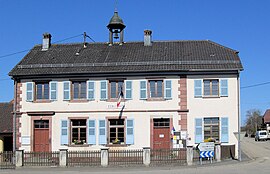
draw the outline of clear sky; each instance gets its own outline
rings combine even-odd
[[[208,39],[241,52],[239,54],[245,69],[241,74],[241,86],[244,87],[252,85],[270,82],[270,0],[118,0],[118,11],[126,26],[125,33],[125,41],[142,41],[144,28],[153,30],[153,40],[204,40]],[[54,42],[81,34],[85,31],[89,35],[97,42],[108,42],[108,32],[106,27],[113,14],[115,6],[115,0],[22,0],[0,0],[0,102],[9,102],[13,97],[13,82],[7,74],[25,55],[28,51],[9,56],[5,56],[10,54],[30,49],[37,44],[41,44],[42,40],[42,33],[47,32],[52,33],[52,42]],[[245,88],[241,89],[241,113],[244,123],[246,111],[253,108],[260,109],[263,114],[268,107],[270,110],[270,83],[261,86]],[[83,37],[76,37],[63,42],[83,42]]]

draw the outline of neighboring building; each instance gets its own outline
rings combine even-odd
[[[0,141],[0,152],[5,151],[12,151],[13,149],[13,138],[12,140],[13,134],[13,113],[12,115],[13,109],[13,102],[8,102],[10,103],[0,103]]]
[[[9,74],[15,80],[15,89],[17,94],[15,99],[17,122],[20,126],[17,133],[17,148],[34,151],[53,151],[65,148],[69,150],[83,150],[98,149],[104,146],[127,149],[134,148],[150,147],[155,149],[162,148],[183,147],[187,145],[194,145],[211,137],[225,145],[235,145],[237,155],[237,140],[233,133],[238,131],[239,95],[239,72],[243,69],[239,58],[238,52],[208,40],[202,41],[151,41],[151,30],[144,31],[144,42],[123,42],[123,30],[125,26],[116,11],[108,26],[110,33],[109,43],[51,44],[51,34],[44,34],[43,44],[35,46],[13,69]],[[114,39],[119,37],[120,33],[120,42],[114,42]]]
[[[263,116],[264,123],[266,126],[266,128],[270,136],[270,109],[269,109],[267,110],[266,110],[265,114]]]

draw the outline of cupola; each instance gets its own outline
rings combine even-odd
[[[119,16],[117,11],[115,11],[114,14],[109,23],[107,26],[107,27],[109,30],[109,43],[111,46],[114,42],[114,40],[118,40],[119,38],[119,33],[120,35],[120,42],[119,40],[120,45],[123,44],[124,30],[125,26],[123,21]]]

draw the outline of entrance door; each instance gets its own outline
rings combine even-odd
[[[34,151],[39,152],[48,152],[50,148],[49,137],[49,120],[35,120],[34,123]]]
[[[170,136],[170,119],[168,118],[162,118],[160,119],[155,119],[153,120],[154,124],[153,135],[153,149],[169,149],[171,147]]]

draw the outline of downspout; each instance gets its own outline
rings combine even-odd
[[[16,148],[16,120],[17,114],[16,116],[17,111],[16,107],[17,109],[17,81],[18,80],[14,79],[14,89],[15,87],[14,93],[14,97],[13,112],[13,158],[14,156],[13,161],[14,165],[16,162],[15,156]]]
[[[238,70],[237,79],[237,89],[238,87],[237,91],[238,90],[237,98],[238,102],[237,100],[238,104],[237,103],[238,107],[238,160],[241,161],[242,161],[241,152],[240,132],[241,132],[241,122],[240,107],[240,81],[239,83],[240,77],[239,78],[240,73]]]

